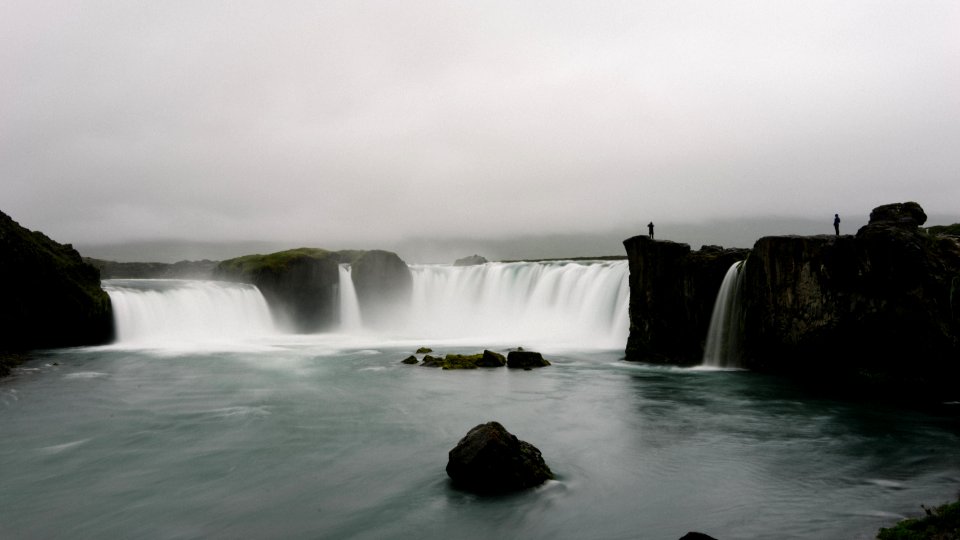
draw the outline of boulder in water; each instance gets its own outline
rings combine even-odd
[[[516,351],[510,351],[507,357],[507,367],[512,368],[529,369],[547,366],[552,364],[542,357],[541,353],[532,351],[518,350]]]
[[[418,363],[419,362],[417,358],[412,355],[402,360],[403,365],[404,364],[413,365]]]
[[[539,450],[531,444],[520,440],[496,421],[474,426],[449,453],[446,471],[456,487],[476,493],[487,494],[505,493],[535,487],[555,477],[544,461]]]
[[[433,351],[434,350],[428,347],[421,347],[416,350],[416,354],[425,354],[432,353]]]
[[[679,539],[681,540],[718,540],[703,533],[697,532],[689,532]]]
[[[506,358],[501,354],[488,350],[484,350],[481,357],[477,362],[477,367],[491,367],[495,368],[504,366],[507,362]]]

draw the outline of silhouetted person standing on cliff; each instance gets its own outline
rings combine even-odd
[[[654,225],[651,221],[648,225],[649,237],[650,239],[654,239]]]
[[[839,226],[841,221],[837,213],[835,216],[833,224],[835,229],[836,235],[837,236],[839,236]]]

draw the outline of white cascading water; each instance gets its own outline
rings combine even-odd
[[[340,325],[341,331],[347,333],[356,332],[362,329],[362,322],[358,300],[355,288],[352,280],[351,267],[347,264],[341,264],[339,268],[339,291],[340,313]]]
[[[242,340],[274,334],[275,330],[268,305],[259,290],[253,285],[212,281],[180,280],[105,280],[102,287],[111,296],[118,343],[141,345],[167,345],[174,343]]]
[[[592,348],[621,348],[625,344],[629,328],[628,315],[629,290],[627,261],[597,261],[585,262],[543,262],[489,263],[475,266],[411,265],[413,277],[412,305],[407,316],[398,321],[396,330],[410,336],[444,339],[471,339],[486,343],[545,344]]]
[[[741,299],[740,290],[744,273],[743,268],[744,261],[739,261],[731,266],[727,272],[722,283],[715,302],[709,327],[702,365],[713,367],[730,368],[741,367],[740,335]]]

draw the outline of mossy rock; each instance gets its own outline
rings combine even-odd
[[[434,350],[428,347],[421,347],[416,350],[416,354],[425,354],[432,353],[433,351]]]
[[[316,332],[332,327],[339,320],[338,297],[340,256],[336,253],[316,248],[298,248],[265,255],[249,255],[223,261],[216,266],[212,274],[215,279],[253,284],[262,292],[276,320],[286,322],[295,332]]]
[[[112,340],[114,331],[112,306],[109,296],[101,287],[99,271],[93,266],[84,262],[78,252],[69,244],[60,244],[40,233],[25,228],[0,211],[0,299],[0,348],[7,351],[19,351],[42,348],[103,344]]]
[[[925,517],[918,519],[907,519],[902,521],[890,528],[882,528],[877,535],[878,540],[955,540],[960,539],[960,501],[931,509],[923,507],[926,513]]]
[[[507,358],[507,367],[517,369],[531,369],[552,365],[549,361],[543,358],[540,352],[517,350],[519,351],[510,351]]]
[[[402,361],[403,364],[414,365],[420,362],[418,360],[415,356],[411,355],[403,360]]]

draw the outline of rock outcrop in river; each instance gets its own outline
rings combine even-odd
[[[530,443],[520,440],[496,421],[474,426],[449,453],[446,472],[458,488],[483,494],[498,494],[535,487],[555,477],[543,459],[540,451]]]
[[[691,251],[690,245],[668,241],[658,241],[645,236],[637,236],[624,241],[630,267],[630,330],[626,348],[626,360],[685,365],[699,364],[703,356],[704,344],[715,299],[726,272],[733,263],[745,259],[750,250],[743,249],[725,249],[715,246],[704,246],[698,251]]]
[[[321,249],[309,248],[300,248],[266,255],[249,255],[224,261],[215,267],[213,273],[214,279],[247,283],[257,286],[267,301],[276,320],[297,332],[315,332],[330,328],[338,322],[339,254]]]
[[[69,245],[59,244],[41,233],[31,231],[21,226],[4,213],[0,212],[0,350],[14,351],[41,348],[103,344],[113,337],[113,319],[110,299],[100,286],[100,277],[97,268],[83,262],[79,253]]]

